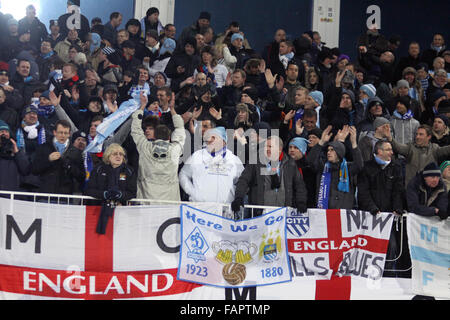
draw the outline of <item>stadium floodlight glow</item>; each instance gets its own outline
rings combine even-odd
[[[34,6],[36,10],[36,14],[39,15],[40,5],[40,0],[0,0],[0,11],[4,14],[10,14],[15,18],[13,19],[19,20],[26,16],[26,8],[29,4]]]

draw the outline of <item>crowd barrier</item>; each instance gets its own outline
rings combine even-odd
[[[409,256],[409,252],[406,234],[406,214],[403,217],[395,214],[390,243],[386,260],[386,264],[383,277],[397,277],[410,278],[412,266]],[[67,205],[76,205],[80,206],[89,205],[100,205],[102,201],[89,196],[79,195],[48,194],[44,193],[13,192],[7,191],[0,191],[0,197],[9,199],[44,203],[51,203]],[[231,211],[230,205],[225,204],[209,203],[212,205],[221,206],[222,215],[237,220],[244,219],[243,212],[245,209],[247,213],[245,217],[250,218],[254,217],[256,211],[260,212],[263,211],[267,212],[276,208],[274,207],[251,205],[245,205],[240,216],[234,215]],[[197,203],[193,202],[143,199],[132,199],[127,202],[127,206],[160,205],[178,205],[185,204],[195,207]]]

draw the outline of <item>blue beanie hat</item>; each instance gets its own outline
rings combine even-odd
[[[226,144],[227,140],[227,136],[226,131],[224,127],[215,127],[217,128],[210,129],[210,134],[216,135],[220,137]]]
[[[319,106],[322,106],[323,102],[323,95],[321,91],[313,91],[309,93],[309,96],[311,96],[315,102],[319,104]]]
[[[6,131],[10,132],[10,129],[7,123],[0,119],[0,130],[8,130]]]
[[[296,137],[290,141],[289,146],[292,145],[299,149],[302,154],[305,155],[306,153],[307,147],[310,142],[310,141],[300,137]]]
[[[244,37],[239,33],[234,33],[231,38],[231,42],[232,42],[237,39],[245,40],[244,39]]]
[[[176,44],[174,40],[170,38],[166,38],[161,48],[160,49],[160,55],[162,55],[167,52],[173,53],[176,47]]]
[[[376,94],[376,88],[371,84],[365,84],[361,86],[360,89],[361,90],[366,93],[369,97],[369,98],[373,98]]]

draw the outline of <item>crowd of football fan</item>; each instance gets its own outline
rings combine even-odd
[[[417,42],[409,43],[408,56],[401,57],[397,52],[401,39],[398,35],[385,36],[375,27],[365,31],[355,42],[355,61],[337,48],[328,48],[318,32],[289,30],[297,38],[287,39],[285,30],[276,30],[273,40],[260,53],[254,50],[237,22],[232,22],[222,30],[212,30],[210,13],[202,11],[193,24],[184,28],[177,39],[174,24],[161,24],[158,7],[149,8],[143,20],[131,19],[124,24],[121,13],[114,12],[105,23],[95,17],[90,23],[82,14],[77,28],[70,28],[71,11],[50,21],[48,29],[36,16],[36,9],[30,4],[24,18],[18,21],[8,14],[0,14],[0,190],[59,194],[88,195],[115,206],[134,198],[143,199],[227,203],[237,213],[244,205],[289,206],[305,212],[307,208],[340,209],[361,209],[375,215],[380,212],[413,213],[447,219],[450,184],[450,76],[450,50],[446,49],[443,34],[430,35],[432,42],[425,49]],[[68,1],[68,6],[77,5],[76,1]],[[193,141],[200,136],[198,147]]]

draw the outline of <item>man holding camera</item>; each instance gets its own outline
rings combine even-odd
[[[39,176],[41,180],[41,186],[39,190],[40,193],[73,194],[78,190],[74,190],[76,185],[82,185],[85,178],[85,172],[82,155],[81,151],[73,146],[70,142],[71,126],[66,120],[58,120],[53,131],[54,138],[53,139],[38,147],[32,167],[32,173]],[[74,180],[79,183],[76,184]]]
[[[16,142],[10,137],[10,128],[4,121],[0,120],[0,190],[9,191],[20,191],[20,180],[21,176],[29,175],[31,165],[24,151],[18,149]]]

